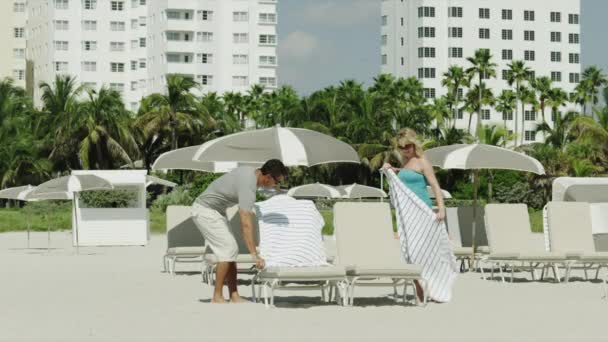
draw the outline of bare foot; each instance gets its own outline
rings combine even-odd
[[[237,294],[233,294],[231,297],[231,298],[230,302],[233,303],[237,304],[242,303],[251,303],[251,302],[247,300],[242,298],[242,297]]]
[[[226,300],[222,297],[221,296],[219,297],[214,296],[211,301],[211,303],[218,304],[225,304],[226,302]]]

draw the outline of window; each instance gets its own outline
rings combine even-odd
[[[248,77],[246,76],[233,76],[232,78],[232,82],[233,86],[247,86],[248,84]]]
[[[405,62],[405,61],[404,57],[400,57],[400,65],[403,66],[404,66]]]
[[[580,74],[578,73],[570,73],[569,76],[569,82],[572,83],[579,83],[580,81]]]
[[[557,23],[561,22],[561,13],[559,12],[550,12],[550,21],[553,22]]]
[[[561,62],[561,52],[557,51],[552,51],[551,54],[551,62]]]
[[[490,120],[490,110],[488,109],[482,109],[480,115],[481,113],[481,120],[486,121]]]
[[[462,119],[464,118],[464,114],[462,109],[456,109],[456,119]]]
[[[381,44],[382,46],[386,46],[387,44],[387,35],[382,35],[381,38]]]
[[[24,38],[24,28],[20,27],[16,27],[18,28],[14,28],[14,33],[13,31],[14,38]]]
[[[146,38],[144,37],[140,38],[139,39],[139,47],[146,47]]]
[[[167,10],[166,13],[167,20],[168,19],[174,19],[176,20],[181,19],[181,13],[178,11]]]
[[[271,65],[273,66],[277,64],[277,57],[275,56],[259,56],[259,61],[260,65]]]
[[[561,32],[551,32],[550,35],[551,42],[561,42]]]
[[[433,7],[418,7],[418,16],[419,18],[424,17],[435,17],[435,8]]]
[[[243,65],[248,64],[248,55],[244,54],[236,54],[234,55],[233,56],[233,64]]]
[[[197,32],[197,39],[198,41],[209,42],[213,41],[213,33],[211,32]]]
[[[68,41],[54,41],[54,46],[55,50],[66,51],[68,50]]]
[[[534,41],[535,39],[535,31],[529,30],[525,30],[524,33],[524,40],[527,41]]]
[[[199,17],[200,20],[205,21],[212,21],[213,19],[213,11],[209,10],[201,10],[203,11],[198,11]]]
[[[513,31],[510,29],[503,29],[502,32],[502,39],[505,40],[512,40],[513,38]]]
[[[135,30],[136,28],[137,30],[138,24],[138,20],[136,19],[131,19],[131,29]]]
[[[534,21],[535,19],[535,12],[530,10],[525,10],[524,13],[524,21]]]
[[[95,51],[97,48],[97,42],[95,41],[83,41],[82,44],[83,50],[86,51]]]
[[[13,5],[13,11],[16,12],[25,12],[25,3],[23,2],[15,2]]]
[[[400,21],[401,26],[404,26],[404,18],[402,17],[401,16]]]
[[[138,22],[139,20],[139,23],[140,27],[144,27],[147,26],[147,21],[145,16],[140,16]]]
[[[67,0],[54,0],[55,8],[56,9],[68,9],[69,7],[69,1]]]
[[[83,8],[86,10],[95,10],[97,6],[97,0],[83,0]]]
[[[434,38],[435,36],[435,27],[418,27],[418,38]]]
[[[561,82],[562,79],[561,74],[562,76],[561,72],[556,71],[552,71],[551,74],[551,80],[555,82]]]
[[[579,14],[569,14],[568,16],[568,20],[569,24],[579,24]]]
[[[531,50],[524,50],[524,60],[527,61],[535,61],[535,51]]]
[[[386,26],[387,24],[387,17],[385,14],[384,17],[383,15],[381,19],[382,25],[382,26]]]
[[[198,82],[202,85],[212,85],[213,80],[213,76],[211,75],[199,75],[197,76]]]
[[[276,87],[276,78],[274,77],[260,77],[259,80],[259,84],[263,86],[274,87]]]
[[[131,85],[130,87],[131,91],[135,91],[136,90],[138,86],[138,82],[136,81],[131,81],[130,85]]]
[[[203,64],[212,64],[213,62],[213,54],[207,53],[203,53],[201,54],[197,54],[197,62]]]
[[[462,38],[463,36],[463,31],[462,27],[449,27],[448,30],[448,37],[453,38]]]
[[[572,34],[569,34],[569,43],[572,44],[579,44],[579,34],[574,33],[570,33]]]
[[[112,62],[110,66],[111,68],[110,67],[111,72],[124,72],[124,63],[120,63]]]
[[[508,81],[510,78],[511,74],[511,70],[507,69],[503,69],[501,73],[502,73],[502,80]]]
[[[435,78],[436,74],[436,69],[434,68],[418,68],[418,77],[419,79],[428,78]]]
[[[513,120],[513,112],[511,111],[507,111],[509,112],[504,112],[502,113],[502,117],[503,121],[509,121]]]
[[[247,22],[248,20],[248,12],[233,12],[233,21],[236,22]]]
[[[25,49],[21,48],[16,48],[14,49],[13,50],[13,57],[16,58],[25,58]]]
[[[263,34],[259,36],[259,44],[268,45],[275,45],[276,43],[276,35]]]
[[[110,30],[113,31],[125,31],[125,22],[119,21],[111,21],[110,24]]]
[[[535,71],[531,70],[533,71],[529,71],[528,76],[529,79],[534,80],[536,78],[535,75]]]
[[[435,88],[423,88],[423,97],[427,99],[434,98],[435,98],[436,94]]]
[[[502,20],[512,20],[513,16],[512,11],[511,9],[502,9]]]
[[[233,36],[233,43],[247,43],[248,41],[248,34],[246,33],[234,33]]]
[[[536,139],[536,131],[525,130],[525,140],[528,141],[535,141]]]
[[[124,92],[124,83],[110,83],[109,87],[110,87],[111,90],[116,91],[120,93]]]
[[[536,112],[533,110],[525,110],[524,113],[524,120],[527,121],[536,121]]]
[[[479,18],[482,19],[490,19],[490,9],[488,8],[479,8]]]
[[[89,31],[93,31],[97,30],[97,21],[95,20],[84,20],[83,23],[84,30]]]
[[[490,30],[486,28],[480,28],[479,31],[479,38],[482,39],[490,39]]]
[[[139,62],[139,68],[141,69],[145,69],[147,66],[147,62],[145,58],[144,59],[140,59]]]
[[[114,11],[123,11],[124,9],[124,2],[122,1],[111,1],[111,10]]]
[[[276,14],[274,13],[259,13],[259,22],[262,23],[269,23],[271,24],[276,23]]]
[[[381,65],[386,65],[387,63],[387,56],[386,54],[382,54],[381,57]]]
[[[404,46],[404,39],[402,36],[400,39],[401,46]]]
[[[83,82],[82,84],[84,88],[93,90],[94,89],[97,87],[97,83],[95,82]]]
[[[68,70],[68,62],[62,61],[57,61],[53,64],[55,64],[55,71],[58,72],[64,72]]]
[[[452,17],[461,18],[463,17],[463,8],[461,7],[448,7],[448,17]]]
[[[130,66],[132,71],[138,70],[137,69],[138,65],[137,61],[133,60],[131,61],[130,62]]]
[[[419,48],[418,49],[418,57],[421,58],[435,58],[435,48],[433,47],[421,47]]]
[[[66,20],[55,20],[54,22],[54,26],[55,30],[68,30],[69,28],[69,22]]]
[[[96,65],[97,65],[95,61],[83,61],[82,64],[82,70],[86,72],[95,72],[96,70]]]
[[[569,56],[569,63],[572,64],[579,64],[580,62],[580,57],[579,53],[570,53]]]
[[[124,51],[125,49],[125,43],[123,42],[110,42],[110,51]]]
[[[448,50],[448,57],[451,58],[463,58],[463,48],[459,47],[449,47]]]

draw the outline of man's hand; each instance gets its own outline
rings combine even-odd
[[[265,260],[261,257],[259,256],[260,255],[256,256],[256,268],[259,269],[263,269],[265,266]]]

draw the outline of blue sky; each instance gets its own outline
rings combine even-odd
[[[380,0],[280,0],[278,5],[279,19],[278,31],[279,39],[279,83],[292,85],[300,94],[306,94],[346,79],[354,79],[368,85],[379,72],[380,36]],[[608,8],[608,0],[581,0],[581,27],[582,59],[583,67],[589,65],[598,65],[608,72],[608,44],[606,44],[604,22]]]

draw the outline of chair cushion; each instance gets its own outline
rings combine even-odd
[[[404,264],[403,266],[396,268],[370,268],[363,266],[350,266],[346,268],[346,274],[349,276],[381,277],[421,277],[422,267],[418,265],[408,264]]]
[[[454,255],[457,257],[470,257],[473,253],[473,251],[472,247],[454,247],[453,250]]]
[[[190,256],[202,256],[205,254],[206,248],[205,246],[190,246],[188,247],[174,247],[167,249],[166,255]]]
[[[514,260],[518,259],[519,255],[518,253],[490,253],[488,257],[489,260]]]
[[[237,263],[254,263],[257,261],[249,254],[240,254],[236,256],[238,257],[235,261]],[[212,253],[208,253],[204,255],[204,259],[206,263],[213,264],[218,263],[218,259],[216,255]]]
[[[329,266],[327,267],[272,267],[262,270],[259,274],[259,279],[279,279],[283,281],[312,280],[320,280],[337,279],[339,280],[345,278],[346,274],[344,268],[340,267]]]

